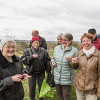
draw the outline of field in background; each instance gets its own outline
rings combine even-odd
[[[17,46],[16,50],[17,48],[16,52],[16,56],[17,55],[21,57],[23,54],[23,50],[24,50],[28,47],[29,43],[24,42],[20,42],[19,44],[19,42],[16,44]],[[24,88],[25,95],[24,100],[30,100],[29,96],[29,92],[28,79],[24,81],[22,81]],[[47,43],[48,50],[47,48],[47,50],[51,58],[52,58],[53,54],[54,47],[56,46],[56,43]],[[71,94],[72,96],[72,100],[78,100],[76,98],[76,94],[75,89],[72,85]],[[56,94],[56,92],[54,92],[54,98],[47,98],[44,100],[58,100]],[[77,49],[78,47],[78,51],[81,47],[80,44],[79,44],[75,42],[74,41],[72,45],[76,47]],[[36,84],[36,100],[39,100],[39,96],[38,87]],[[75,72],[76,74],[76,69]],[[24,65],[24,67],[25,67],[25,66]]]

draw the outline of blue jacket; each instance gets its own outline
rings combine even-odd
[[[52,60],[51,59],[51,63],[52,61],[56,62],[56,65],[58,66],[54,67],[54,80],[56,84],[65,85],[71,85],[73,83],[74,79],[74,70],[71,66],[70,61],[66,60],[65,57],[69,56],[74,57],[78,51],[75,47],[71,46],[67,49],[69,50],[64,51],[62,47],[62,45],[59,45],[55,47]]]

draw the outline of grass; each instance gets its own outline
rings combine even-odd
[[[24,89],[24,91],[25,95],[23,100],[30,100],[29,95],[29,90],[28,79],[24,81],[22,81],[22,82]],[[76,95],[76,91],[73,85],[72,86],[71,90],[72,100],[77,100]],[[36,100],[39,100],[39,92],[38,89],[39,91],[38,86],[36,83],[36,97],[35,95]],[[43,100],[58,100],[56,94],[56,92],[54,92],[54,98],[46,98]],[[23,53],[21,52],[17,53],[16,51],[16,55],[20,56],[21,57]],[[53,51],[50,51],[49,54],[52,59]],[[75,72],[76,74],[76,69]],[[56,88],[55,87],[55,89],[56,89]]]

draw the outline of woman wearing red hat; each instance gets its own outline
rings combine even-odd
[[[24,64],[27,66],[28,72],[29,75],[33,77],[29,77],[29,92],[30,100],[35,100],[35,93],[36,81],[37,77],[38,79],[39,93],[40,91],[43,80],[45,76],[45,70],[46,70],[48,74],[51,70],[50,62],[51,60],[47,52],[44,48],[40,47],[39,48],[40,40],[39,38],[35,36],[35,37],[32,38],[31,43],[32,44],[31,48],[28,48],[25,50],[24,51],[22,58]],[[39,99],[42,100],[43,100],[43,98]]]

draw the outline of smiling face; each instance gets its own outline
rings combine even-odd
[[[36,50],[39,48],[39,41],[38,40],[34,40],[32,43],[33,48]]]
[[[68,38],[66,38],[62,37],[62,46],[67,47],[69,47],[71,45],[72,41],[73,40],[68,40]]]
[[[85,36],[82,40],[82,46],[85,50],[89,50],[92,46],[93,45],[91,39],[89,39],[86,37]]]
[[[63,37],[59,36],[57,38],[58,43],[61,44],[62,40],[62,38]]]
[[[2,50],[2,53],[5,58],[9,58],[13,56],[15,53],[16,47],[14,42],[7,42],[4,46]]]

